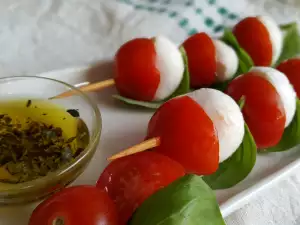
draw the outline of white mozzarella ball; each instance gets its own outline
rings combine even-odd
[[[286,120],[285,127],[287,127],[293,119],[294,116],[296,111],[296,93],[293,87],[290,83],[287,77],[281,72],[273,68],[269,67],[254,67],[249,71],[259,74],[270,82],[276,90],[279,95],[284,107],[285,112],[286,116]]]
[[[213,40],[216,51],[217,72],[216,74],[217,76],[218,81],[224,81],[228,80],[232,78],[236,72],[238,68],[239,60],[238,62],[238,57],[236,53],[230,46],[219,40]]]
[[[265,27],[268,31],[272,45],[272,64],[274,64],[278,59],[280,55],[282,50],[283,40],[283,36],[281,31],[279,27],[275,21],[270,17],[266,16],[258,16],[257,18],[260,22],[264,24]]]
[[[160,81],[159,85],[157,89],[153,100],[155,101],[162,100],[170,96],[177,88],[180,84],[183,78],[184,68],[184,62],[181,53],[176,45],[164,36],[158,36],[154,39],[154,43],[156,52],[156,67],[160,73]]]
[[[200,105],[211,119],[216,129],[218,136],[220,148],[219,153],[219,161],[222,162],[231,156],[238,148],[243,141],[244,133],[244,119],[239,107],[235,101],[229,96],[220,91],[214,89],[205,88],[186,94],[190,97]]]

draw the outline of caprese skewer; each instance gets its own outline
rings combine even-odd
[[[243,116],[238,105],[232,98],[220,91],[214,89],[204,88],[182,96],[176,97],[163,104],[154,114],[148,124],[147,140],[159,137],[159,142],[156,146],[152,145],[153,151],[140,152],[136,154],[130,155],[125,151],[110,158],[114,159],[106,168],[100,177],[97,186],[106,191],[116,204],[118,209],[119,215],[123,223],[127,221],[144,200],[159,189],[166,186],[179,177],[186,173],[201,175],[208,175],[214,173],[218,168],[219,164],[228,159],[239,147],[243,140],[245,132],[244,121]]]
[[[147,38],[137,38],[127,42],[120,47],[115,56],[115,78],[97,83],[81,87],[81,91],[92,91],[115,85],[120,95],[126,98],[138,101],[155,102],[165,100],[173,94],[179,86],[183,80],[185,70],[189,71],[190,86],[194,89],[211,85],[217,82],[223,82],[231,79],[237,72],[239,61],[238,57],[233,48],[220,40],[214,40],[205,33],[198,33],[188,38],[182,45],[182,47],[186,53],[181,53],[180,49],[173,43],[164,36],[159,36],[151,39]],[[65,97],[75,94],[71,91],[54,97],[56,98]],[[182,54],[186,54],[187,58],[187,64],[186,66]],[[178,93],[178,95],[187,93],[189,90],[189,86],[185,93]]]
[[[174,98],[163,104],[155,113],[152,117],[148,125],[148,130],[146,139],[155,140],[159,137],[159,143],[149,146],[155,151],[170,157],[181,164],[187,172],[202,175],[213,174],[218,168],[219,162],[222,162],[231,156],[237,149],[242,142],[244,135],[244,120],[239,107],[231,97],[215,89],[204,88],[185,95]],[[142,144],[142,149],[131,148],[115,155],[108,159],[112,160],[143,150],[149,147]]]
[[[80,88],[83,92],[99,90],[110,86],[115,85],[118,91],[121,96],[139,101],[145,101],[149,102],[154,101],[161,101],[166,99],[174,93],[183,79],[185,68],[184,60],[180,49],[172,42],[167,38],[163,36],[159,36],[152,38],[136,38],[127,42],[120,47],[115,56],[114,63],[114,78],[89,85]],[[54,97],[54,98],[58,98],[70,96],[75,92],[69,91]]]

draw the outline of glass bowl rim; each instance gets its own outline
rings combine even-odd
[[[37,76],[14,76],[10,77],[0,77],[0,83],[4,81],[12,81],[22,79],[35,79],[48,81],[62,85],[70,89],[75,92],[77,96],[79,96],[92,108],[94,116],[93,120],[93,124],[96,124],[94,133],[91,137],[90,141],[88,145],[80,155],[73,161],[62,168],[50,173],[45,176],[31,181],[9,185],[11,186],[7,189],[3,188],[0,192],[0,198],[4,196],[9,197],[6,195],[21,195],[24,193],[28,192],[32,193],[46,187],[46,188],[51,185],[45,185],[45,183],[49,183],[50,179],[52,182],[50,183],[55,183],[55,181],[58,181],[61,176],[75,168],[76,166],[81,164],[84,159],[91,154],[93,155],[96,150],[96,146],[100,138],[102,127],[102,117],[97,105],[87,94],[83,92],[78,88],[74,86],[63,81],[47,77]]]

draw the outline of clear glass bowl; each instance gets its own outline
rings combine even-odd
[[[36,99],[48,99],[66,91],[73,90],[77,94],[67,98],[55,99],[50,101],[66,109],[78,109],[81,118],[85,123],[89,132],[89,143],[84,150],[75,160],[56,171],[48,174],[47,176],[32,181],[15,184],[8,184],[0,183],[0,205],[25,203],[42,199],[54,192],[57,191],[70,183],[78,177],[82,173],[94,154],[100,138],[102,123],[101,115],[95,103],[84,93],[72,86],[63,82],[54,79],[32,76],[24,76],[20,77],[9,77],[0,79],[0,101],[14,99],[24,98],[33,100]]]

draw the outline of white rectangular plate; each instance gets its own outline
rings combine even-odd
[[[129,107],[113,99],[112,94],[116,93],[115,88],[109,88],[96,93],[91,93],[89,97],[96,101],[101,112],[103,121],[101,139],[96,153],[92,161],[86,170],[72,185],[85,184],[94,184],[102,171],[107,164],[106,158],[114,153],[139,142],[143,140],[147,128],[147,124],[153,112],[152,110]],[[263,189],[271,187],[277,181],[286,176],[300,165],[300,153],[299,149],[294,149],[281,153],[259,154],[257,158],[257,162],[252,172],[244,181],[232,188],[215,192],[220,205],[222,214],[225,217],[251,200],[254,195]],[[90,82],[100,81],[112,77],[112,73],[111,63],[108,61],[98,64],[90,69],[84,68],[74,68],[40,74],[42,76],[57,79],[75,85]],[[26,225],[31,212],[35,205],[34,203],[26,206],[10,207],[0,208],[0,225]]]

